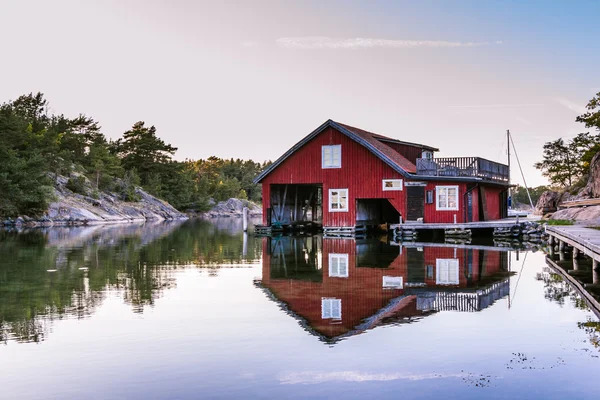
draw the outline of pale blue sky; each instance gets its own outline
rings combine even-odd
[[[441,148],[441,156],[479,156],[505,162],[505,130],[511,129],[530,186],[545,182],[532,164],[540,159],[543,142],[562,137],[568,138],[585,129],[573,121],[600,86],[598,48],[600,3],[592,1],[563,2],[505,1],[310,1],[296,2],[280,1],[232,2],[112,0],[81,1],[1,0],[0,33],[5,38],[0,65],[0,102],[30,91],[44,91],[54,110],[72,116],[82,111],[100,121],[108,137],[116,138],[139,119],[155,125],[160,136],[180,149],[176,158],[203,158],[212,155],[260,160],[274,159],[328,118],[400,139],[421,142]]]

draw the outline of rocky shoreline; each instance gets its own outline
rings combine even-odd
[[[104,192],[100,192],[95,198],[73,192],[65,187],[67,178],[59,177],[53,193],[54,200],[49,206],[47,211],[40,217],[35,218],[24,215],[14,219],[8,218],[1,222],[5,228],[67,226],[93,225],[98,224],[109,224],[188,219],[187,215],[177,210],[168,203],[151,195],[140,188],[135,188],[135,194],[141,199],[136,202],[127,202],[120,200],[116,194]]]
[[[213,203],[210,211],[198,213],[189,213],[188,215],[195,217],[211,219],[216,218],[241,218],[243,214],[243,208],[247,207],[249,211],[248,217],[253,218],[257,218],[262,217],[262,206],[253,202],[234,198],[230,198],[230,199],[216,203]]]

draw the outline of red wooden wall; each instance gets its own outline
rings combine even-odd
[[[323,184],[323,226],[354,226],[356,222],[356,199],[388,199],[402,216],[406,217],[406,188],[400,191],[382,191],[382,179],[403,179],[408,181],[364,147],[333,128],[327,128],[284,161],[262,180],[263,207],[263,224],[267,223],[267,209],[270,205],[270,184]],[[465,195],[468,185],[462,182],[428,181],[426,190],[434,190],[434,204],[425,204],[424,215],[424,223],[452,223],[456,214],[456,222],[465,222]],[[459,187],[459,209],[447,211],[436,210],[435,198],[435,189],[437,185]],[[326,145],[342,145],[342,168],[323,169],[321,163],[321,146]],[[329,212],[329,189],[348,189],[348,212]],[[500,219],[500,193],[503,189],[497,186],[486,187],[486,196],[489,219]],[[386,143],[410,157],[420,157],[421,150],[411,146],[403,146]],[[473,190],[473,220],[478,221],[480,217],[478,211],[478,190]]]
[[[269,205],[270,199],[270,184],[323,184],[323,226],[354,226],[356,221],[356,199],[379,198],[386,198],[400,212],[404,215],[405,204],[404,195],[405,191],[382,191],[382,179],[402,179],[402,176],[361,145],[332,128],[328,128],[309,142],[301,149],[293,154],[262,180],[263,196],[263,223],[266,223],[267,214],[266,209]],[[337,145],[342,144],[342,167],[335,169],[323,169],[321,162],[321,146],[326,145]],[[328,203],[329,189],[347,189],[349,197],[348,212],[330,212]]]

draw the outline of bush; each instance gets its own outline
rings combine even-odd
[[[84,176],[79,175],[79,176],[70,177],[65,186],[68,189],[75,193],[85,195],[87,194],[86,185],[86,180]]]
[[[558,225],[556,226],[565,225],[574,225],[574,221],[570,220],[560,219],[552,220],[552,219],[545,222],[549,225]]]

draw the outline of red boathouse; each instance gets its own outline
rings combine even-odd
[[[262,184],[263,204],[263,223],[270,226],[314,225],[318,227],[338,227],[375,226],[403,221],[421,221],[425,223],[458,223],[501,219],[507,216],[507,191],[509,184],[508,166],[477,157],[437,158],[433,155],[438,149],[427,145],[405,142],[329,120],[296,144],[257,177],[254,182]]]

